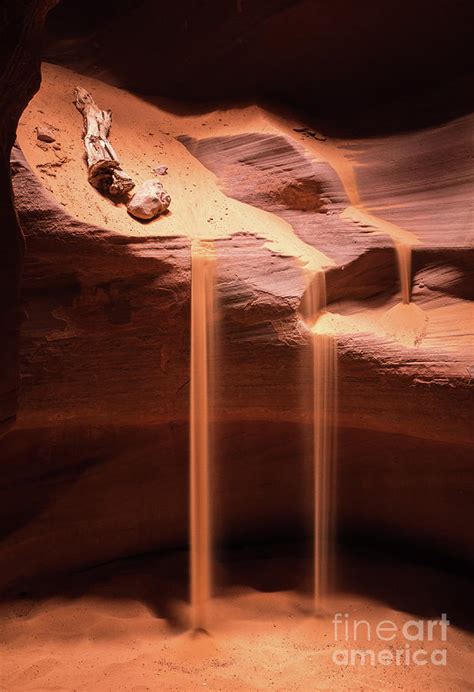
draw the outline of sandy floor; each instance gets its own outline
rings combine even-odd
[[[311,566],[301,558],[274,557],[231,562],[217,581],[225,584],[213,603],[209,634],[191,634],[187,629],[186,585],[181,576],[186,571],[185,554],[139,562],[130,560],[70,577],[66,583],[49,584],[39,595],[24,595],[2,604],[1,660],[0,689],[10,692],[21,690],[189,690],[193,689],[234,690],[272,689],[287,690],[469,690],[474,675],[474,637],[454,623],[468,616],[470,604],[460,602],[468,590],[464,581],[425,569],[355,561],[346,564],[346,587],[326,604],[326,616],[314,617],[311,613],[312,603],[303,584]],[[400,665],[339,664],[345,655],[335,651],[358,649],[405,651],[408,643],[411,652],[424,648],[429,662],[425,665],[406,664],[406,653]],[[430,642],[425,624],[424,640],[407,642],[401,629],[408,620],[438,619],[443,611],[451,619],[446,642],[440,640],[441,629],[435,628]],[[392,642],[377,641],[375,629],[379,621],[391,620],[398,628]],[[348,614],[349,634],[346,642],[342,625],[335,631],[333,620],[336,613]],[[435,649],[446,649],[447,665],[435,665],[430,657]],[[353,640],[353,620],[366,620],[372,628],[369,642],[367,625],[360,625]],[[408,609],[416,602],[416,611]]]

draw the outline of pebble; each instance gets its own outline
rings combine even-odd
[[[37,139],[41,141],[49,143],[54,142],[56,138],[52,128],[45,125],[41,125],[36,128],[37,135]]]

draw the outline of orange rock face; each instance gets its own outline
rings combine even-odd
[[[20,281],[24,244],[13,202],[10,175],[10,152],[15,139],[17,123],[26,105],[40,85],[40,43],[45,17],[49,9],[56,4],[58,0],[28,0],[19,7],[15,7],[14,3],[6,3],[2,10],[2,22],[0,28],[0,133],[0,225],[1,229],[0,248],[0,328],[2,337],[0,343],[0,438],[15,423],[19,385],[18,353],[19,349],[19,327],[23,316],[20,306]]]
[[[468,66],[472,63],[472,2],[413,0],[408,15],[395,0],[367,3],[248,0],[164,3],[124,0],[101,4],[87,0],[6,0],[0,12],[0,616],[0,688],[117,689],[265,688],[469,689],[472,615],[468,569],[474,561],[472,510],[474,500],[472,362],[474,349],[472,204],[474,198]],[[397,633],[392,643],[361,638],[384,657],[407,652],[402,629],[409,619],[450,618],[449,636],[418,643],[443,647],[449,666],[357,667],[337,664],[340,642],[333,626],[337,615],[373,629],[390,618]],[[89,183],[81,120],[73,103],[75,87],[87,90],[113,120],[107,159],[115,152],[139,194],[103,195]]]
[[[310,335],[302,319],[309,282],[315,271],[326,270],[328,306],[317,327],[338,338],[338,529],[341,537],[384,540],[470,559],[474,551],[468,518],[472,501],[470,377],[470,250],[466,233],[469,172],[464,156],[467,120],[410,136],[365,142],[309,139],[297,124],[254,110],[207,114],[205,137],[200,117],[178,118],[157,111],[167,135],[158,134],[161,158],[169,168],[166,184],[173,197],[172,213],[144,227],[89,187],[81,161],[74,156],[81,146],[76,114],[66,95],[60,103],[47,94],[65,92],[78,76],[48,67],[42,89],[21,122],[19,139],[37,178],[18,147],[11,156],[16,205],[28,247],[23,282],[23,301],[28,315],[21,337],[22,393],[17,427],[3,439],[1,587],[39,575],[70,570],[120,557],[185,544],[188,539],[188,493],[191,247],[196,240],[209,239],[215,258],[217,308],[211,409],[212,431],[213,526],[216,538],[226,542],[302,536],[310,531],[312,511],[311,480],[312,373]],[[120,111],[148,115],[152,108],[97,82],[83,82],[116,112],[114,126],[121,158],[137,180],[149,174],[146,155],[152,121],[136,122],[129,141]],[[58,127],[62,153],[44,152],[33,145],[35,109],[51,103],[48,121]],[[402,305],[395,244],[412,241],[412,303]],[[431,214],[440,168],[447,201]],[[445,164],[434,160],[440,151]]]

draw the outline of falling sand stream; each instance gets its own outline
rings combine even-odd
[[[349,195],[352,205],[343,212],[342,217],[367,226],[373,226],[391,237],[395,249],[401,296],[402,301],[389,309],[382,318],[381,323],[387,335],[410,347],[416,346],[423,340],[426,330],[427,316],[423,310],[411,301],[412,285],[412,259],[413,249],[420,245],[421,241],[411,232],[399,227],[392,223],[374,215],[361,204],[357,190],[352,189]]]
[[[412,258],[413,244],[405,242],[395,242],[395,248],[397,257],[401,296],[402,301],[388,310],[382,318],[381,323],[387,335],[411,347],[418,345],[425,335],[427,322],[427,315],[420,307],[411,301],[412,269]]]
[[[211,545],[209,439],[209,399],[211,352],[214,341],[212,333],[214,302],[214,259],[207,245],[201,241],[193,244],[192,263],[191,368],[190,493],[191,591],[192,626],[194,630],[206,629],[208,625],[208,608],[211,592]],[[336,480],[335,476],[337,415],[337,341],[334,333],[327,333],[319,319],[326,311],[326,278],[324,272],[313,268],[303,311],[305,321],[311,333],[313,387],[312,402],[313,434],[314,501],[314,608],[316,613],[321,613],[330,590],[334,559]],[[402,301],[386,312],[382,319],[382,324],[388,336],[400,340],[400,334],[406,334],[407,345],[416,344],[423,336],[426,318],[421,310],[411,302],[411,269],[412,247],[420,243],[415,235],[373,215],[361,203],[355,185],[348,195],[352,204],[341,215],[390,235],[396,251]]]
[[[210,374],[210,363],[212,359],[214,306],[214,260],[212,252],[205,243],[194,243],[192,251],[191,316],[190,456],[190,527],[191,623],[193,630],[205,630],[208,622],[208,608],[211,592],[211,524],[210,501],[210,439],[209,430]]]
[[[304,309],[304,317],[311,331],[313,386],[312,408],[313,414],[313,462],[314,484],[314,612],[319,615],[324,609],[324,602],[330,590],[330,581],[334,566],[334,552],[336,500],[336,455],[337,403],[337,342],[335,336],[318,330],[318,320],[326,306],[326,277],[324,271],[319,271],[313,277],[306,294]]]
[[[193,243],[192,258],[191,308],[191,385],[190,408],[190,521],[191,627],[195,631],[208,629],[212,566],[211,544],[212,540],[210,486],[210,441],[209,426],[214,335],[213,330],[215,312],[214,285],[215,259],[207,243]],[[311,332],[313,383],[312,412],[313,426],[314,505],[314,610],[318,615],[324,608],[325,598],[330,590],[330,580],[334,557],[336,421],[337,395],[337,344],[335,336],[318,330],[318,319],[326,307],[326,278],[323,270],[312,275],[303,310],[306,322]]]
[[[395,248],[397,256],[399,276],[400,280],[400,287],[402,298],[402,302],[407,305],[410,303],[411,295],[411,269],[412,249],[412,245],[407,243],[395,242]]]

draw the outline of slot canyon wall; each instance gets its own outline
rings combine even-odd
[[[0,326],[2,334],[0,350],[0,435],[7,430],[15,420],[19,383],[18,358],[19,345],[18,334],[21,319],[20,296],[20,279],[23,250],[23,240],[13,202],[10,171],[10,154],[15,138],[17,123],[22,112],[40,84],[40,56],[42,32],[47,12],[56,4],[57,0],[36,0],[13,2],[7,1],[1,2],[0,49],[0,225],[1,229],[0,244]]]
[[[358,16],[335,3],[314,37],[314,3],[294,2],[241,4],[207,3],[180,19],[171,8],[161,44],[146,38],[147,18],[162,5],[143,3],[128,16],[132,2],[71,37],[64,28],[74,26],[71,2],[59,6],[48,27],[47,58],[130,90],[148,91],[139,108],[155,108],[154,94],[190,98],[188,107],[158,100],[159,156],[191,167],[189,187],[182,170],[168,173],[175,209],[162,225],[119,226],[120,210],[100,200],[85,213],[77,200],[91,194],[81,160],[80,118],[71,103],[70,123],[59,116],[55,100],[69,103],[72,85],[85,77],[45,64],[42,90],[25,113],[11,157],[15,210],[7,165],[18,119],[38,86],[39,40],[46,12],[55,2],[5,4],[7,42],[2,42],[3,120],[1,200],[2,314],[2,417],[11,427],[0,441],[2,467],[0,589],[40,575],[76,569],[118,558],[187,544],[188,474],[190,256],[197,211],[202,206],[214,239],[219,304],[218,347],[215,363],[214,439],[217,533],[222,542],[294,539],[308,531],[313,505],[307,489],[310,476],[310,344],[300,317],[307,289],[300,261],[303,249],[311,259],[321,252],[327,259],[329,326],[337,334],[339,353],[338,510],[340,535],[350,539],[374,540],[439,552],[445,559],[473,560],[473,545],[469,519],[474,493],[472,450],[472,119],[460,96],[419,129],[411,128],[405,107],[398,114],[405,133],[392,132],[398,118],[377,116],[373,135],[331,139],[322,127],[287,127],[264,111],[261,130],[241,111],[231,119],[191,99],[223,96],[229,80],[239,97],[276,96],[315,113],[325,90],[324,116],[336,110],[339,130],[367,129],[373,122],[372,102],[356,106],[354,120],[342,114],[357,96],[348,89],[356,74],[365,97],[390,74],[383,96],[398,99],[450,75],[449,88],[466,80],[467,44],[464,40],[468,3],[451,12],[437,4],[421,51],[416,20],[402,50],[397,25],[382,62],[367,70],[392,18],[403,19],[389,3],[382,18],[374,2]],[[113,139],[132,162],[135,145],[148,155],[151,132],[128,93],[92,81],[83,83],[100,94],[104,108],[115,97]],[[413,252],[413,302],[419,312],[409,329],[386,315],[401,302],[392,228],[407,229],[418,240]],[[239,227],[234,204],[242,204],[292,228],[291,250],[270,241],[251,213]],[[33,125],[41,116],[58,124],[62,157],[37,149]],[[132,46],[140,34],[148,55],[132,49],[125,66],[111,50],[104,35],[122,40],[133,16]],[[290,20],[305,29],[298,51],[287,49],[276,80],[274,70]],[[218,63],[230,66],[225,83],[207,51],[209,33],[217,34]],[[190,37],[185,61],[173,60],[173,39]],[[22,244],[16,213],[27,243],[20,298],[19,284]],[[350,35],[353,42],[344,49],[330,44],[337,24],[339,41]],[[96,36],[96,46],[84,53],[82,36]],[[416,126],[427,110],[421,102],[413,106]],[[414,17],[426,17],[426,2],[413,4]],[[22,375],[17,420],[14,426],[18,373]],[[127,113],[135,141],[125,144]],[[360,62],[347,79],[348,62],[355,54]],[[224,195],[231,220],[227,223],[218,195]],[[266,62],[256,51],[264,31]],[[242,42],[248,62],[238,65]],[[160,64],[159,77],[145,65]],[[306,147],[320,146],[316,159]],[[188,203],[194,185],[199,199]],[[21,309],[26,313],[18,340]],[[355,42],[353,26],[364,32]],[[60,186],[76,165],[71,181]],[[199,113],[186,120],[186,109]]]

